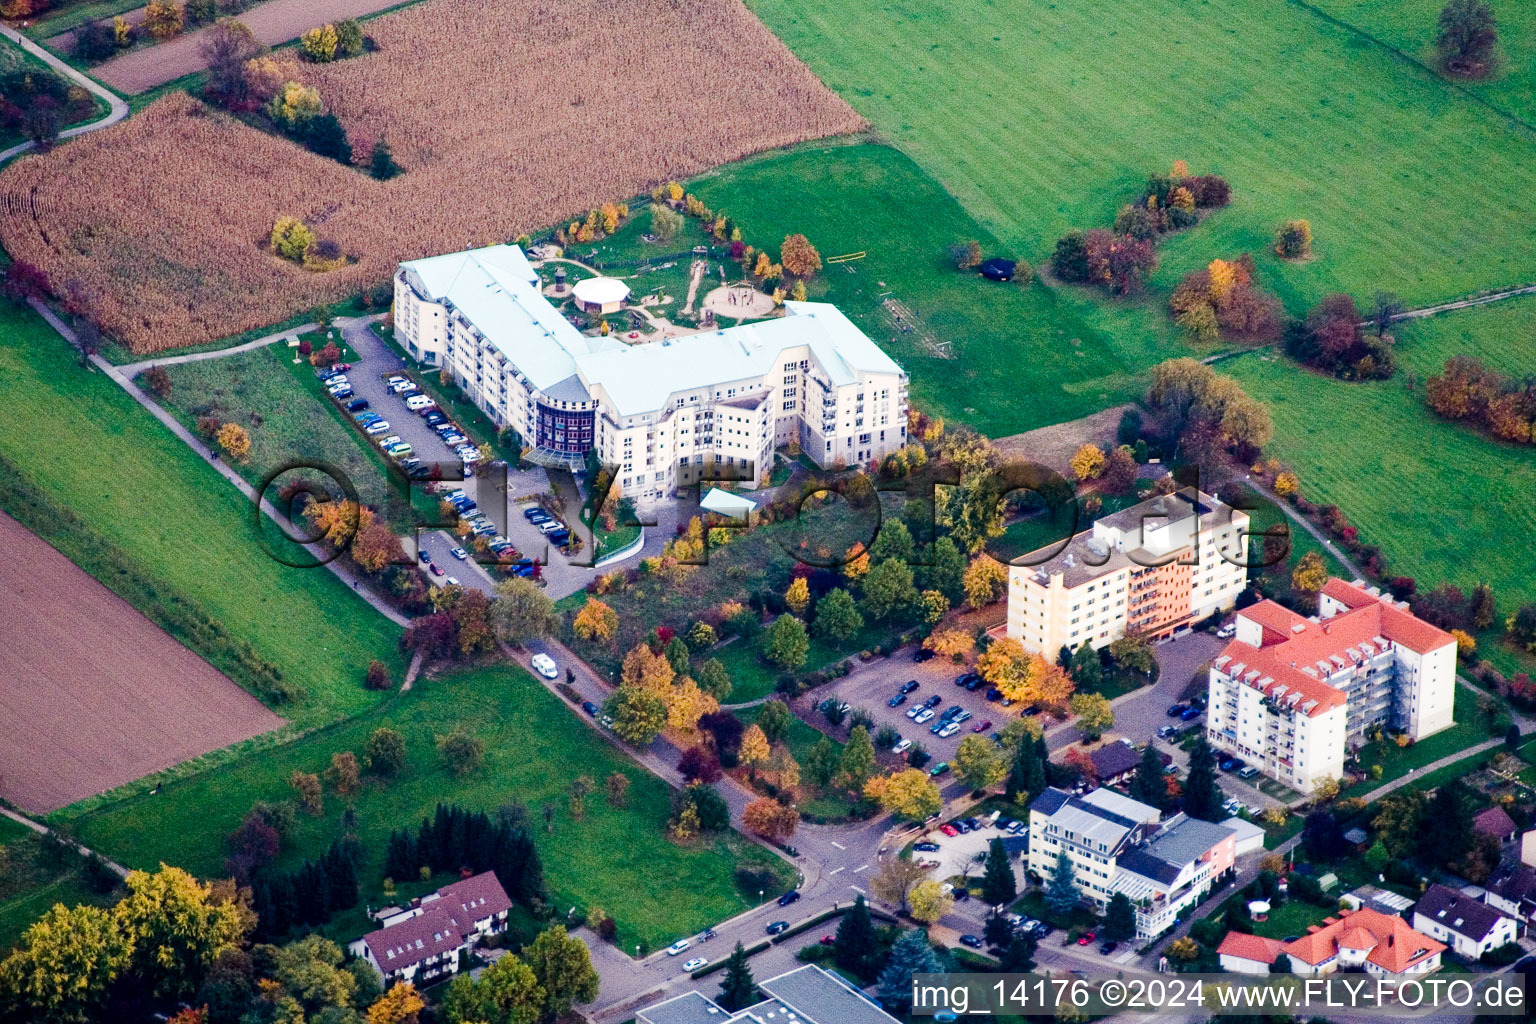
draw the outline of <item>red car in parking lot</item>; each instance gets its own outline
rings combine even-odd
[[[1086,932],[1078,939],[1078,945],[1083,946],[1089,945],[1096,937],[1095,932]]]
[[[959,834],[958,830],[951,825],[945,824],[940,827],[940,831],[946,836],[953,837]]]
[[[986,731],[991,728],[993,723],[989,720],[983,720],[985,721],[980,721],[973,725],[971,731],[974,733],[981,733]]]

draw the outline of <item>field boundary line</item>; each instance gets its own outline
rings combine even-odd
[[[127,117],[131,111],[128,104],[111,91],[65,62],[43,47],[9,26],[0,25],[0,34],[29,54],[43,61],[47,65],[109,104],[109,113],[101,119],[60,132],[59,140],[65,140],[110,126]],[[38,148],[35,142],[28,140],[0,152],[0,165],[21,154]]]
[[[1287,0],[1291,5],[1301,8],[1321,20],[1354,34],[1430,75],[1437,81],[1469,100],[1481,106],[1531,133],[1536,134],[1536,125],[1496,105],[1455,80],[1447,78],[1443,73],[1416,57],[1361,28],[1324,11],[1306,0]]]
[[[97,856],[112,871],[121,878],[126,878],[129,873],[128,869],[68,837],[7,807],[0,806],[0,815],[10,819],[23,826],[43,836],[51,834],[57,835],[84,857]]]
[[[156,366],[167,366],[227,357],[271,345],[291,335],[297,336],[320,329],[317,323],[305,323],[226,348],[159,358],[152,358],[115,366],[117,371],[130,380],[143,372]],[[336,322],[338,326],[351,323],[351,318],[338,318]]]

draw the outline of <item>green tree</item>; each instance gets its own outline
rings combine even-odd
[[[457,975],[439,1004],[440,1018],[450,1024],[534,1024],[542,1014],[546,996],[532,969],[515,955],[508,954],[483,970],[478,979],[471,979],[467,973]]]
[[[1129,788],[1131,798],[1147,805],[1162,809],[1167,801],[1167,790],[1161,757],[1155,747],[1149,742],[1143,750],[1135,775],[1132,779]]]
[[[1388,862],[1393,858],[1379,837],[1365,852],[1362,859],[1366,865],[1372,872],[1379,873],[1384,870]]]
[[[539,934],[520,954],[544,992],[544,1014],[546,1018],[554,1018],[568,1012],[574,1004],[591,1002],[598,996],[599,978],[591,963],[590,952],[583,940],[569,936],[562,925],[554,925]]]
[[[306,1014],[315,1015],[328,1008],[350,1008],[356,991],[356,978],[344,965],[344,953],[334,942],[319,935],[310,935],[279,948],[273,955],[274,977],[301,1006]]]
[[[1463,857],[1474,845],[1473,819],[1474,795],[1463,782],[1457,779],[1438,787],[1421,817],[1418,849],[1419,857],[1443,867]]]
[[[1037,947],[1037,941],[1033,936],[1022,933],[1014,933],[999,960],[999,970],[1006,973],[1027,973],[1033,971],[1035,967],[1034,957]]]
[[[1393,857],[1406,858],[1416,854],[1423,819],[1427,806],[1427,797],[1421,790],[1405,789],[1387,795],[1381,799],[1377,806],[1377,814],[1371,822],[1378,834],[1378,839]]]
[[[664,654],[676,674],[680,676],[689,674],[691,666],[691,652],[685,640],[680,636],[674,635],[664,649]]]
[[[1437,49],[1447,68],[1457,73],[1473,73],[1490,62],[1497,40],[1497,23],[1492,8],[1483,0],[1450,0],[1441,11],[1438,21]]]
[[[816,604],[813,628],[817,636],[827,638],[840,644],[845,643],[858,633],[865,623],[852,596],[840,586],[829,591]]]
[[[400,733],[390,728],[382,727],[373,731],[366,742],[364,750],[367,767],[374,774],[385,777],[393,777],[404,767],[406,759],[405,745]]]
[[[1108,699],[1099,694],[1091,694],[1077,693],[1070,698],[1070,706],[1073,713],[1078,716],[1078,727],[1087,740],[1096,740],[1113,727],[1115,718],[1113,709]]]
[[[873,564],[889,559],[895,559],[905,563],[912,562],[916,551],[913,539],[905,523],[897,519],[887,519],[882,522],[878,535],[868,551]]]
[[[1196,740],[1190,755],[1189,766],[1184,786],[1183,809],[1189,816],[1209,821],[1219,821],[1224,817],[1222,796],[1216,780],[1215,772],[1214,755],[1205,737],[1201,735]]]
[[[787,613],[780,616],[769,629],[765,642],[765,656],[772,662],[780,667],[791,671],[799,669],[805,664],[809,650],[809,639],[803,621]]]
[[[1045,887],[1044,898],[1047,908],[1058,920],[1063,919],[1077,906],[1080,898],[1075,881],[1075,871],[1065,852],[1058,854],[1057,862]]]
[[[727,670],[719,658],[709,658],[698,666],[694,675],[695,681],[703,691],[715,697],[717,701],[724,702],[732,691],[732,683]]]
[[[917,568],[918,585],[923,589],[937,590],[945,596],[952,607],[958,607],[966,598],[964,579],[967,564],[964,556],[951,538],[942,536],[932,544],[927,553],[930,564]]]
[[[542,639],[554,634],[561,625],[561,618],[548,594],[531,580],[515,576],[496,585],[489,613],[492,626],[499,641],[514,646],[523,647],[530,641]]]
[[[436,737],[436,743],[439,753],[452,773],[459,778],[465,777],[479,769],[483,762],[485,750],[485,741],[471,733],[463,726],[458,726],[450,733]]]
[[[873,620],[882,621],[888,618],[905,614],[917,601],[913,572],[908,565],[895,559],[888,559],[873,566],[863,579],[863,609]]]
[[[1008,775],[1006,792],[1011,802],[1024,803],[1037,796],[1046,788],[1045,764],[1041,751],[1042,740],[1029,736],[1021,738]]]
[[[770,743],[778,743],[785,738],[794,720],[793,714],[783,701],[775,699],[767,701],[760,707],[755,722]]]
[[[964,737],[959,743],[954,760],[954,769],[957,775],[969,788],[977,790],[988,789],[1003,781],[1009,768],[1001,750],[990,739],[978,734],[971,734]]]
[[[1155,666],[1155,661],[1152,655],[1150,646],[1144,637],[1128,635],[1111,642],[1108,649],[1112,660],[1121,667],[1147,675],[1151,674]]]
[[[802,770],[805,778],[818,788],[824,788],[829,785],[839,769],[841,756],[834,742],[824,734],[819,734],[817,741],[811,748],[802,764]]]
[[[70,908],[58,902],[27,929],[16,949],[0,963],[0,1009],[9,1004],[47,1021],[73,1023],[96,1019],[110,988],[128,964],[133,951],[130,939],[118,928],[110,911],[85,904]]]
[[[665,726],[667,718],[667,706],[661,698],[638,686],[620,686],[605,703],[605,713],[613,719],[613,732],[631,746],[642,747],[652,742]]]
[[[374,145],[370,157],[370,173],[373,178],[380,180],[388,180],[402,173],[402,169],[394,159],[390,147],[384,139],[380,138]]]
[[[1011,903],[1017,895],[1017,884],[1012,867],[1010,856],[1005,849],[1001,839],[993,838],[989,843],[982,879],[982,896],[986,903],[996,905]]]
[[[1136,932],[1135,910],[1129,898],[1122,892],[1117,892],[1110,899],[1106,908],[1103,926],[1104,937],[1111,941],[1124,941],[1133,937]]]
[[[938,879],[927,878],[915,885],[908,896],[909,912],[910,916],[925,924],[931,925],[939,921],[953,907],[954,897],[946,893]]]
[[[833,959],[837,966],[861,978],[870,977],[879,961],[880,953],[879,943],[863,894],[858,894],[851,909],[843,915],[835,935],[833,946]]]
[[[1074,651],[1069,667],[1069,672],[1080,692],[1093,693],[1103,685],[1104,675],[1101,659],[1090,643],[1084,642]]]
[[[760,1000],[759,992],[743,945],[739,940],[728,961],[717,1000],[726,1010],[732,1012],[742,1009]]]
[[[903,1011],[911,1007],[913,978],[920,974],[942,973],[943,963],[933,950],[927,935],[922,930],[909,930],[902,933],[892,946],[888,960],[878,979],[880,999],[885,1005]]]
[[[877,765],[873,744],[867,728],[861,724],[852,728],[849,739],[845,745],[839,764],[839,778],[847,789],[857,792],[862,791],[865,784],[874,773]]]

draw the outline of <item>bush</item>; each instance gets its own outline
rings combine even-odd
[[[368,666],[366,676],[366,682],[369,689],[376,690],[386,690],[391,688],[392,683],[386,666],[380,660],[372,660]]]

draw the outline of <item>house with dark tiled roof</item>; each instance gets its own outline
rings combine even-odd
[[[1093,750],[1089,755],[1096,776],[1102,785],[1116,785],[1127,781],[1136,774],[1143,753],[1127,740],[1122,739],[1116,742],[1107,743]],[[1160,760],[1165,766],[1172,763],[1171,755],[1160,753]]]
[[[1491,950],[1515,941],[1518,927],[1515,920],[1487,904],[1447,886],[1436,884],[1429,888],[1414,907],[1412,920],[1415,928],[1451,947],[1453,951],[1469,959],[1476,959]]]
[[[1514,841],[1518,833],[1518,827],[1511,817],[1502,807],[1492,806],[1476,814],[1473,819],[1473,830],[1475,834],[1490,836],[1502,845]]]
[[[1486,884],[1483,898],[1488,905],[1527,924],[1536,919],[1536,869],[1521,863],[1504,862],[1500,864]]]
[[[1268,600],[1237,612],[1234,637],[1211,663],[1206,732],[1214,748],[1242,757],[1265,774],[1305,793],[1321,782],[1341,777],[1347,751],[1365,743],[1369,732],[1380,725],[1401,731],[1415,741],[1452,726],[1457,644],[1449,634],[1415,617],[1406,608],[1375,589],[1330,578],[1320,592],[1317,616],[1305,617]]]
[[[486,872],[453,883],[415,901],[407,908],[391,910],[379,916],[380,928],[350,943],[349,950],[369,963],[386,982],[409,981],[419,986],[458,972],[461,958],[480,938],[504,931],[512,902],[492,872]]]

